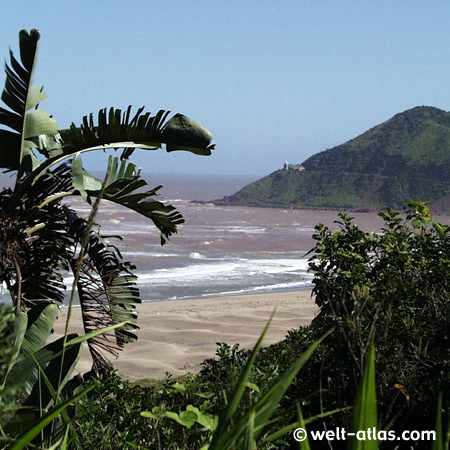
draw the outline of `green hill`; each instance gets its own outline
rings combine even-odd
[[[367,131],[361,135],[341,145],[314,155],[302,163],[306,171],[290,170],[279,170],[245,187],[238,193],[215,202],[219,204],[247,206],[373,210],[388,207],[396,209],[402,208],[408,200],[430,201],[435,212],[450,212],[450,113],[433,107],[417,107],[399,114]]]

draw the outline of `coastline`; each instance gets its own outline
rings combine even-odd
[[[311,296],[311,290],[297,290],[295,291],[280,291],[254,294],[232,295],[181,300],[168,300],[157,302],[145,302],[138,306],[138,340],[125,346],[118,359],[110,361],[123,377],[130,380],[136,380],[148,378],[159,379],[164,378],[167,372],[175,376],[198,372],[204,359],[215,357],[216,342],[225,342],[231,346],[238,342],[241,348],[250,348],[255,344],[272,312],[276,311],[263,345],[268,345],[282,340],[290,329],[309,324],[318,310]],[[69,332],[83,333],[81,323],[81,310],[74,307]],[[67,315],[67,308],[61,309],[52,340],[62,335]],[[77,367],[81,373],[90,369],[90,358],[88,349],[84,348],[83,354]]]

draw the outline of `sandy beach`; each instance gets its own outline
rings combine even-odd
[[[276,310],[272,324],[264,342],[267,345],[283,339],[288,330],[310,323],[317,311],[310,290],[299,290],[256,294],[202,298],[196,299],[142,303],[138,309],[139,314],[138,323],[140,327],[137,341],[125,346],[118,359],[111,361],[123,377],[132,380],[148,378],[163,378],[167,372],[177,376],[200,370],[200,364],[204,359],[214,357],[217,342],[225,342],[231,345],[239,343],[242,348],[251,348],[257,340],[271,313]],[[82,334],[80,308],[74,308],[70,327],[70,331]],[[62,309],[55,330],[55,338],[63,333],[67,309]],[[78,367],[82,373],[90,368],[89,351],[85,348]]]

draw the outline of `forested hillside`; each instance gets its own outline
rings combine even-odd
[[[401,208],[408,200],[429,201],[436,212],[450,212],[450,113],[433,107],[417,107],[399,114],[345,143],[328,150],[315,154],[302,163],[306,171],[279,170],[245,187],[237,193],[217,202],[221,204],[273,207],[351,209],[377,209],[386,207]]]

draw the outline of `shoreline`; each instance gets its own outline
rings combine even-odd
[[[163,379],[168,371],[175,377],[200,371],[203,360],[215,357],[216,342],[225,342],[231,346],[238,342],[241,348],[251,348],[257,341],[272,312],[276,310],[274,317],[263,344],[267,346],[283,339],[289,330],[311,322],[318,310],[312,298],[310,288],[302,290],[206,297],[191,299],[146,302],[138,305],[138,340],[125,346],[118,359],[110,361],[123,377],[132,381],[149,378],[154,379]],[[52,340],[62,336],[68,309],[64,308],[60,310]],[[74,307],[69,332],[83,333],[81,323],[81,310]],[[89,352],[85,345],[81,359],[77,366],[78,371],[82,373],[88,371],[91,365]]]
[[[290,288],[261,289],[261,290],[256,288],[250,291],[224,292],[206,294],[202,296],[194,296],[175,298],[170,298],[150,300],[143,300],[138,306],[149,303],[176,302],[183,302],[193,300],[197,301],[197,300],[218,298],[235,297],[242,297],[256,295],[254,296],[276,293],[304,291],[312,291],[314,285],[310,284],[306,284],[303,286],[297,286]],[[59,306],[62,311],[68,308],[67,303]],[[72,306],[74,308],[78,308],[81,306],[77,303]],[[70,292],[69,288],[66,292]]]

